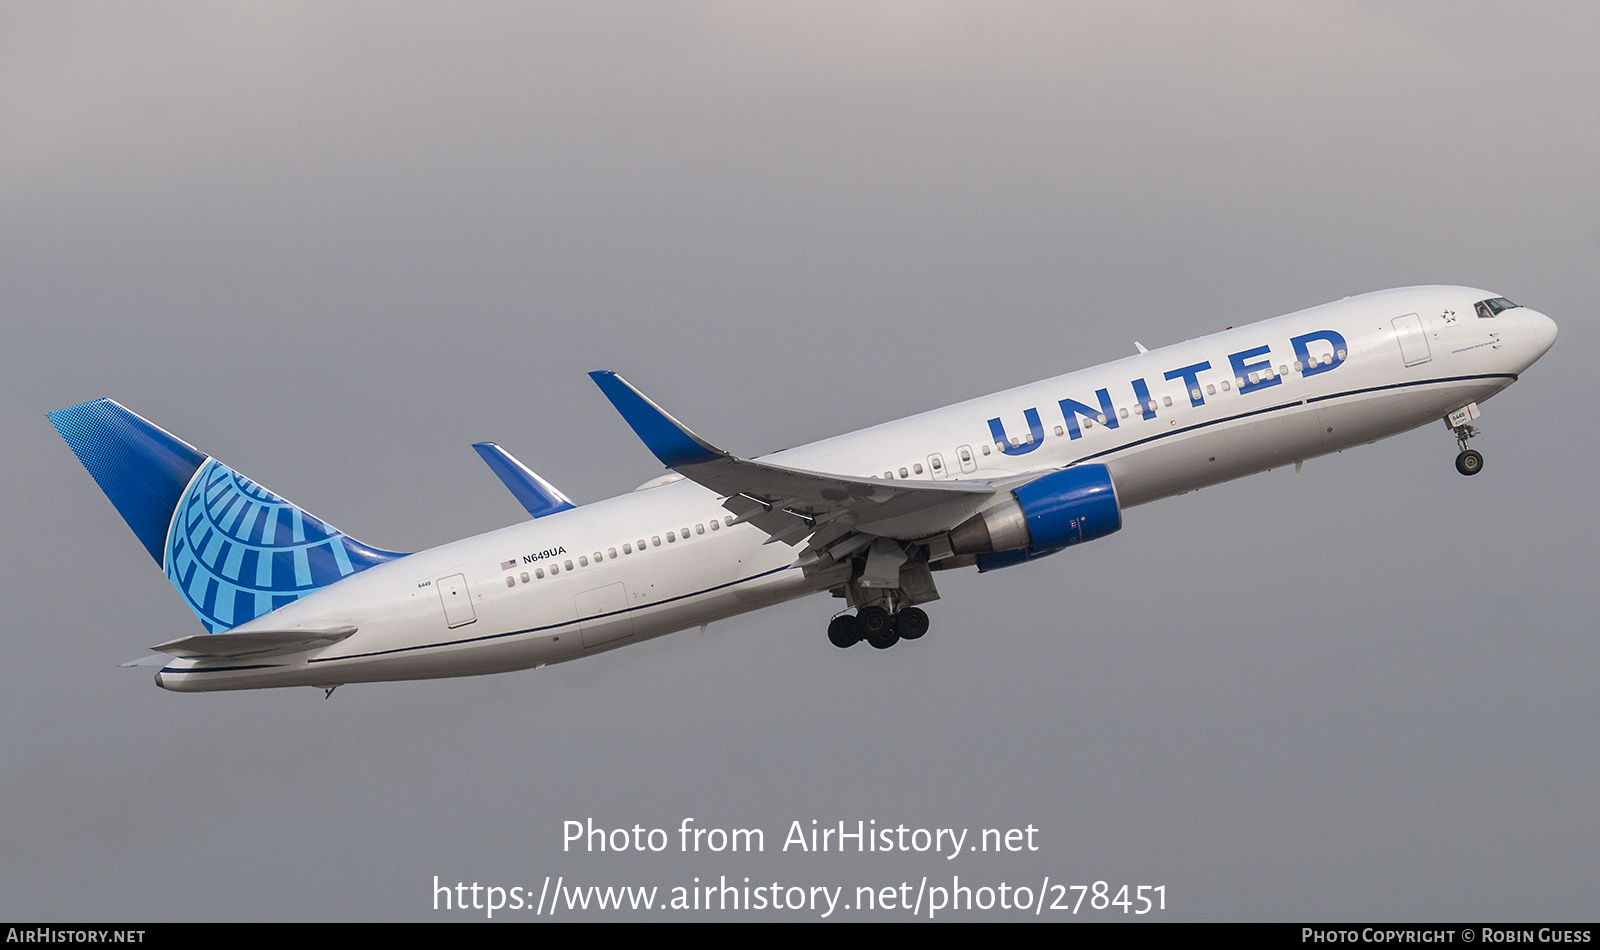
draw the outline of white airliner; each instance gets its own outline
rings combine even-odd
[[[1088,369],[752,460],[730,455],[691,432],[613,372],[589,374],[636,433],[671,472],[623,496],[579,506],[491,442],[474,446],[533,517],[527,522],[411,555],[378,550],[356,541],[108,399],[50,412],[51,420],[208,631],[159,644],[157,684],[177,692],[314,686],[497,673],[571,660],[817,592],[830,591],[854,611],[834,615],[827,636],[841,648],[864,640],[879,649],[923,636],[930,623],[920,605],[937,599],[934,571],[971,567],[988,571],[1039,558],[1119,530],[1124,508],[1362,444],[1443,419],[1458,443],[1457,471],[1479,472],[1483,456],[1468,447],[1480,403],[1510,385],[1554,343],[1554,321],[1494,294],[1465,287],[1427,286],[1367,294],[1178,344]]]

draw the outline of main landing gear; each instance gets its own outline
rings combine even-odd
[[[903,639],[912,640],[921,638],[929,629],[929,619],[924,611],[916,607],[906,607],[892,614],[882,606],[868,605],[859,609],[855,615],[841,614],[832,620],[828,629],[828,638],[837,647],[848,648],[863,639],[876,649],[886,649]]]

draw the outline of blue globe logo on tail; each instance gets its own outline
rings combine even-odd
[[[104,399],[51,412],[48,417],[210,633],[223,632],[368,568],[403,555],[362,544],[113,401]]]
[[[166,541],[165,573],[210,632],[222,632],[395,556],[367,547],[216,460],[208,459],[200,468],[179,503]]]

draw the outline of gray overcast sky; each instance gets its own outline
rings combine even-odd
[[[1166,885],[1168,919],[1593,919],[1600,853],[1594,473],[1600,455],[1582,420],[1592,402],[1600,215],[1600,8],[1586,4],[413,3],[142,4],[10,2],[0,8],[0,292],[4,316],[0,581],[10,608],[0,710],[0,917],[53,919],[477,919],[434,911],[432,882],[690,885],[695,877],[797,885],[1093,883]],[[581,502],[623,492],[660,470],[582,372],[615,368],[718,444],[756,455],[1205,333],[1369,290],[1434,281],[1482,286],[1552,315],[1562,337],[1520,383],[1484,407],[1483,474],[1461,479],[1444,426],[1132,510],[1121,533],[1059,557],[993,574],[944,574],[929,637],[885,652],[831,648],[822,632],[835,604],[816,597],[562,667],[464,680],[185,697],[114,665],[198,625],[43,416],[47,410],[109,395],[370,544],[411,551],[516,521],[522,512],[467,446],[493,438]],[[778,850],[792,820],[1038,830],[1039,851],[1011,855],[800,854]],[[753,855],[563,853],[561,822],[589,818],[604,826],[763,828],[768,850]]]

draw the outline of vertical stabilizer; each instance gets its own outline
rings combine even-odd
[[[103,399],[49,413],[48,417],[200,620],[213,633],[230,629],[366,569],[402,555],[364,545],[111,400]]]

